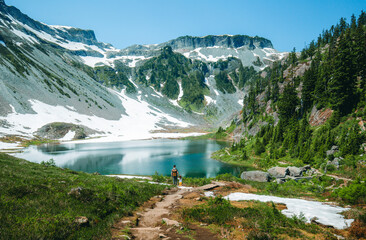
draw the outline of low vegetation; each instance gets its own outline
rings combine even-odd
[[[221,197],[217,197],[215,198],[211,198],[205,203],[192,208],[182,209],[182,217],[189,221],[211,224],[225,228],[232,232],[232,235],[240,236],[242,240],[244,235],[248,239],[281,239],[285,236],[298,239],[308,239],[308,237],[321,233],[321,235],[331,237],[331,234],[315,225],[306,224],[303,218],[299,217],[288,218],[279,211],[274,204],[270,205],[266,204],[266,203],[254,202],[243,208],[233,206],[230,202]]]
[[[39,164],[33,163],[4,154],[0,153],[0,239],[98,239],[107,238],[110,233],[110,228],[115,220],[123,216],[130,214],[133,210],[151,197],[160,193],[167,186],[155,185],[84,173],[56,167],[49,161]]]

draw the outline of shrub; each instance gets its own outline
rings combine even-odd
[[[47,167],[51,166],[55,167],[56,165],[56,164],[53,158],[52,158],[47,161],[43,161],[42,160],[41,165],[47,166]]]
[[[366,203],[366,182],[361,183],[360,181],[354,181],[356,182],[352,182],[349,186],[342,188],[338,189],[335,193],[340,199],[348,203],[354,204],[361,203]]]

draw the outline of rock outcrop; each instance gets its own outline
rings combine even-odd
[[[74,132],[73,140],[74,139],[84,139],[90,135],[98,132],[91,129],[85,126],[81,125],[77,125],[69,123],[55,122],[53,123],[47,124],[37,130],[36,134],[41,137],[43,138],[52,139],[60,139],[62,138],[71,131]]]
[[[272,177],[277,178],[285,178],[288,174],[289,176],[290,172],[288,168],[282,167],[273,167],[268,170],[268,172]]]
[[[260,171],[246,171],[241,174],[241,178],[245,180],[255,181],[260,182],[269,182],[271,178],[270,179],[270,174],[266,172]]]
[[[332,116],[333,110],[329,109],[330,108],[317,110],[315,106],[314,106],[311,112],[311,114],[309,120],[309,124],[312,126],[318,126],[323,124]]]
[[[288,167],[274,167],[269,169],[268,172],[258,171],[246,171],[241,174],[241,178],[245,180],[255,181],[260,182],[268,182],[272,180],[273,178],[279,184],[281,184],[288,180],[294,180],[296,181],[302,179],[311,179],[314,172],[310,170],[312,170],[310,166],[311,165],[307,165],[303,167],[296,167],[292,166]],[[304,173],[307,173],[308,176],[303,177]]]

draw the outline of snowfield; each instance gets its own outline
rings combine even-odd
[[[254,200],[264,202],[270,202],[286,204],[287,208],[281,212],[288,217],[292,217],[294,215],[298,216],[303,215],[309,223],[312,218],[316,217],[318,222],[326,225],[330,225],[338,229],[344,229],[350,226],[354,219],[345,219],[340,213],[350,209],[330,205],[315,201],[311,201],[299,199],[291,198],[285,198],[272,196],[260,195],[245,193],[232,193],[224,198],[231,201]]]
[[[100,142],[119,141],[158,138],[173,138],[196,135],[201,135],[201,133],[159,133],[158,130],[163,130],[162,126],[168,126],[182,128],[190,127],[190,123],[178,119],[170,115],[160,111],[145,101],[141,101],[132,98],[126,95],[124,90],[120,92],[111,89],[107,89],[110,93],[118,96],[121,101],[121,105],[126,109],[126,114],[121,115],[120,120],[108,120],[100,117],[81,114],[77,112],[70,106],[54,106],[35,100],[30,100],[33,110],[37,114],[20,114],[14,111],[5,117],[0,117],[0,121],[5,120],[11,127],[0,126],[0,133],[5,134],[18,134],[29,137],[41,127],[49,123],[56,122],[61,122],[77,124],[81,124],[97,131],[101,133],[91,137],[98,137],[102,136],[104,138],[96,138],[88,141]],[[66,141],[70,140],[74,137],[75,133],[71,131],[59,140]],[[0,148],[7,148],[11,145],[1,143]]]

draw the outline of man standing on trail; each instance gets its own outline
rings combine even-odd
[[[179,175],[177,168],[176,170],[176,165],[174,165],[172,171],[171,170],[171,175],[173,179],[173,184],[176,185],[177,185],[178,173]]]

